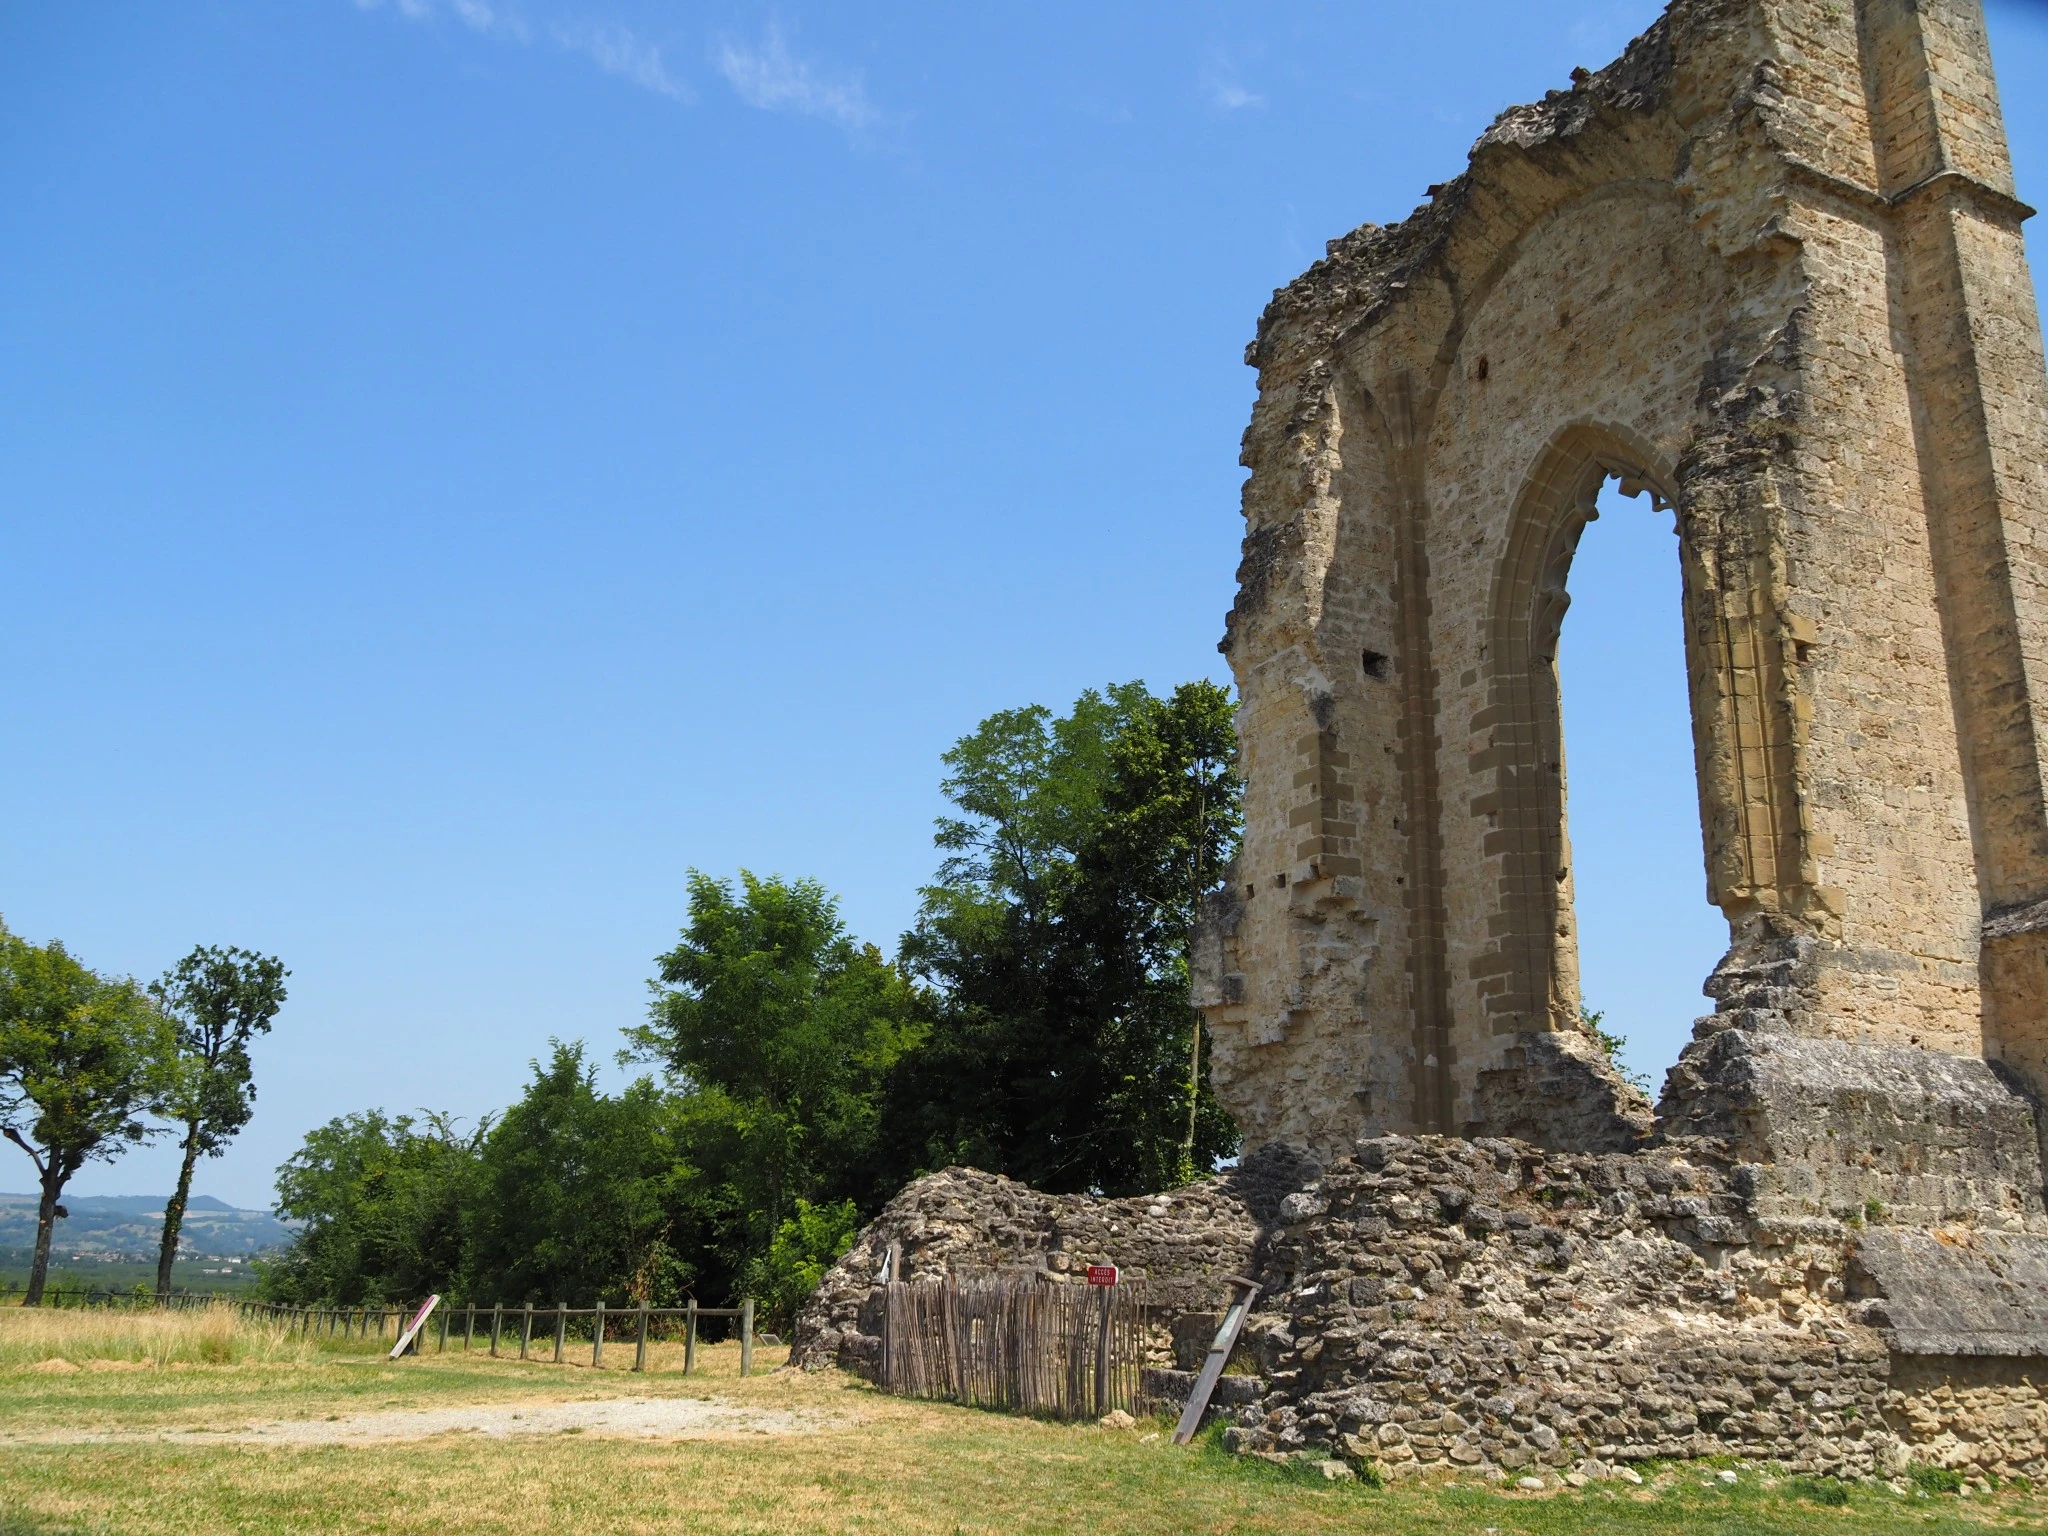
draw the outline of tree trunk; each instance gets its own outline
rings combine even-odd
[[[1191,981],[1194,973],[1194,935],[1200,919],[1205,883],[1205,859],[1208,831],[1207,783],[1198,778],[1196,835],[1190,873],[1188,920],[1183,946],[1184,972]],[[1195,1177],[1194,1155],[1198,1126],[1201,1068],[1202,1015],[1191,1006],[1191,1038],[1188,1116],[1186,1134],[1182,1149],[1181,1176],[1185,1181]]]
[[[42,1177],[37,1229],[31,1271],[23,1305],[40,1306],[45,1287],[50,1253],[62,1182],[54,1167]]]
[[[172,1272],[182,1220],[186,1209],[198,1151],[199,1121],[188,1121],[180,1174],[176,1190],[166,1207],[161,1238],[156,1287],[158,1296],[170,1295]]]

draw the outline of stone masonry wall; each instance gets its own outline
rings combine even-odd
[[[1009,1179],[966,1168],[951,1168],[915,1181],[898,1194],[829,1273],[797,1321],[791,1363],[814,1369],[833,1365],[874,1377],[880,1350],[877,1286],[894,1251],[892,1278],[905,1281],[990,1275],[1043,1278],[1049,1283],[1076,1282],[1089,1264],[1115,1263],[1133,1280],[1146,1282],[1148,1300],[1166,1314],[1201,1311],[1228,1290],[1224,1277],[1250,1267],[1259,1229],[1255,1209],[1272,1214],[1279,1198],[1272,1185],[1291,1187],[1298,1164],[1283,1155],[1262,1180],[1257,1172],[1208,1180],[1160,1196],[1118,1200],[1046,1195]]]
[[[1679,0],[1616,61],[1501,117],[1405,221],[1356,228],[1269,303],[1248,353],[1260,390],[1243,442],[1245,540],[1224,646],[1237,680],[1247,832],[1230,890],[1209,911],[1196,968],[1219,1091],[1253,1145],[1282,1140],[1328,1159],[1361,1134],[1515,1134],[1559,1149],[1615,1148],[1641,1138],[1641,1107],[1579,1036],[1576,916],[1556,660],[1573,556],[1607,481],[1671,527],[1682,589],[1706,895],[1730,921],[1731,951],[1711,982],[1716,1022],[1863,1046],[2002,1060],[2036,1098],[2048,1081],[2048,383],[1981,14],[1975,0]]]
[[[1601,1467],[1649,1458],[1731,1454],[1822,1474],[1879,1475],[1919,1461],[2003,1476],[2048,1474],[2048,1379],[2040,1358],[2048,1314],[2032,1303],[2007,1355],[1917,1354],[1898,1348],[1914,1297],[1886,1297],[1858,1259],[1885,1230],[1848,1222],[1812,1224],[1789,1239],[1758,1224],[1752,1198],[1754,1174],[1707,1141],[1631,1154],[1557,1154],[1518,1141],[1390,1137],[1366,1140],[1326,1170],[1282,1152],[1164,1198],[1051,1197],[976,1170],[950,1169],[908,1186],[831,1273],[798,1322],[793,1363],[875,1374],[878,1277],[893,1244],[907,1279],[1011,1273],[1063,1284],[1084,1262],[1113,1262],[1146,1279],[1161,1342],[1172,1339],[1181,1372],[1151,1371],[1154,1388],[1180,1397],[1229,1291],[1224,1275],[1244,1272],[1263,1286],[1239,1353],[1247,1374],[1212,1409],[1239,1450],[1331,1453],[1399,1473]],[[1944,1319],[1963,1333],[1927,1336],[1944,1352],[1967,1346],[1984,1321],[1966,1296]],[[1972,1232],[1956,1224],[1943,1240],[1967,1248]]]

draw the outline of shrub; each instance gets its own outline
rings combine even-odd
[[[1907,1475],[1910,1482],[1921,1491],[1931,1494],[1955,1494],[1961,1492],[1964,1481],[1963,1474],[1955,1469],[1928,1465],[1916,1465],[1908,1468]]]
[[[767,1320],[779,1327],[792,1327],[797,1312],[822,1281],[825,1272],[854,1244],[858,1215],[853,1200],[815,1204],[798,1198],[794,1215],[780,1224],[765,1259],[755,1266],[755,1288],[764,1306]]]
[[[1849,1502],[1849,1490],[1843,1482],[1833,1477],[1797,1477],[1787,1481],[1784,1488],[1789,1496],[1829,1507],[1845,1507]]]

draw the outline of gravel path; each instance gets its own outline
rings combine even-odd
[[[746,1408],[712,1399],[672,1398],[617,1398],[548,1403],[491,1404],[353,1414],[335,1418],[256,1421],[227,1430],[176,1428],[137,1432],[60,1432],[46,1435],[0,1436],[0,1445],[27,1445],[162,1442],[191,1444],[224,1442],[293,1445],[362,1444],[414,1440],[450,1433],[476,1434],[488,1438],[575,1433],[614,1437],[674,1439],[808,1433],[842,1426],[846,1421],[823,1413]]]

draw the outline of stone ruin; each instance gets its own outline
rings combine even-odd
[[[1264,1286],[1226,1413],[1242,1448],[1343,1454],[1395,1468],[1603,1468],[1643,1457],[1728,1453],[1859,1476],[1925,1460],[1999,1474],[2048,1472],[2048,1237],[2041,1144],[2048,1055],[2048,374],[1978,0],[1678,0],[1615,63],[1496,120],[1457,176],[1398,226],[1361,226],[1273,299],[1247,352],[1260,392],[1244,444],[1246,541],[1224,645],[1238,683],[1247,831],[1230,892],[1211,903],[1197,939],[1195,997],[1213,1036],[1216,1086],[1257,1155],[1221,1179],[1135,1202],[1047,1196],[960,1169],[911,1185],[831,1276],[799,1327],[799,1359],[862,1368],[880,1243],[918,1274],[1115,1262],[1151,1277],[1174,1337],[1197,1338],[1234,1271]],[[1607,480],[1674,519],[1708,899],[1728,916],[1732,945],[1706,985],[1713,1003],[1651,1109],[1581,1026],[1555,653],[1577,541]]]

